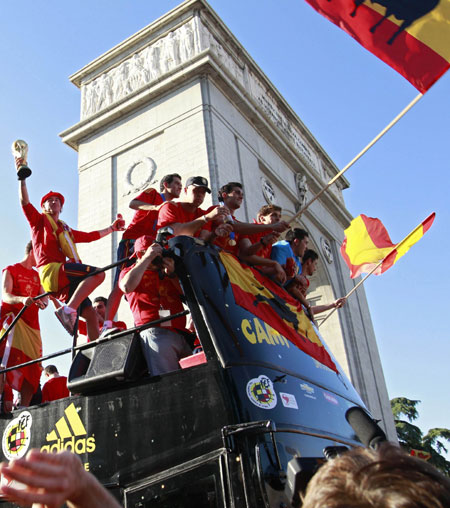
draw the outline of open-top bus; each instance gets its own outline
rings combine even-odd
[[[69,374],[71,397],[0,416],[3,461],[22,456],[32,447],[50,451],[71,450],[78,455],[86,467],[127,507],[189,508],[236,507],[280,508],[298,505],[297,491],[303,488],[320,463],[343,449],[362,445],[346,418],[348,411],[355,408],[367,417],[363,402],[327,349],[317,330],[281,288],[255,270],[242,265],[233,257],[190,237],[175,237],[169,243],[169,253],[174,257],[185,300],[203,350],[182,361],[182,369],[159,376],[146,374],[138,336],[132,332],[115,334],[95,347],[78,352]]]

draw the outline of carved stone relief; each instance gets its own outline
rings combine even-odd
[[[152,185],[156,182],[155,177],[157,166],[154,160],[149,157],[143,157],[129,165],[126,171],[124,181],[124,189],[123,196],[139,192]]]
[[[263,195],[265,198],[268,204],[274,204],[276,200],[276,196],[275,191],[271,182],[264,177],[261,177],[261,183]]]
[[[305,163],[314,170],[318,172],[319,165],[317,157],[313,151],[308,145],[294,125],[290,122],[280,109],[275,101],[270,94],[257,79],[253,74],[250,74],[252,85],[251,89],[255,98],[264,112],[272,123],[285,135],[294,146],[297,152]]]
[[[111,104],[136,91],[183,63],[202,51],[202,40],[204,36],[200,28],[198,18],[194,17],[188,22],[168,34],[151,45],[136,53],[99,77],[82,86],[82,109],[81,114],[82,120],[104,109]]]
[[[81,119],[84,119],[106,108],[112,104],[137,91],[207,49],[216,57],[222,68],[226,69],[230,76],[249,92],[260,106],[263,113],[275,127],[285,135],[305,163],[316,171],[320,171],[320,165],[317,156],[294,124],[288,120],[277,100],[270,91],[253,72],[244,73],[245,66],[236,55],[232,56],[228,50],[223,47],[198,17],[194,16],[191,20],[129,57],[118,65],[81,87],[82,99]]]
[[[333,255],[331,246],[327,238],[321,237],[320,241],[321,245],[321,248],[325,258],[330,265],[333,261]]]
[[[297,173],[295,177],[297,191],[298,197],[297,210],[303,208],[307,201],[307,195],[308,189],[307,180],[305,174]]]

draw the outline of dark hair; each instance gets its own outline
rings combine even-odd
[[[160,192],[164,192],[165,188],[164,184],[166,184],[168,185],[172,183],[174,179],[175,178],[179,178],[181,181],[181,177],[179,174],[175,173],[171,174],[169,174],[164,176],[160,181]]]
[[[25,255],[29,256],[28,255],[31,251],[33,248],[32,242],[31,240],[26,244],[25,251]]]
[[[316,251],[315,251],[311,249],[307,249],[304,254],[302,258],[302,264],[306,263],[310,258],[313,261],[317,260],[319,257]]]
[[[93,303],[103,302],[105,305],[105,307],[107,303],[107,299],[106,298],[102,296],[100,296],[96,297],[93,301]]]
[[[282,209],[281,207],[276,205],[271,204],[269,205],[265,205],[261,207],[257,214],[257,216],[265,216],[269,215],[274,212],[277,211],[281,213]]]
[[[237,188],[243,189],[243,185],[241,183],[237,182],[229,182],[221,187],[218,192],[218,201],[223,201],[223,198],[222,193],[224,193],[228,194],[232,192],[235,187],[239,187]]]
[[[49,365],[45,367],[44,371],[45,373],[50,375],[53,374],[58,373],[58,371],[55,365]]]
[[[308,232],[300,228],[295,228],[289,231],[288,231],[285,238],[290,243],[296,239],[300,240],[300,242],[304,238],[309,236]]]
[[[346,508],[350,506],[354,508],[444,508],[450,506],[450,479],[422,459],[411,457],[398,447],[388,442],[380,444],[376,451],[359,447],[330,460],[322,466],[309,483],[303,501],[303,508]]]

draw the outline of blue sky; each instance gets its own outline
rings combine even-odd
[[[403,396],[421,400],[419,425],[425,430],[431,427],[450,427],[448,383],[450,348],[446,319],[449,305],[447,257],[450,250],[448,190],[450,182],[448,149],[450,142],[450,73],[436,84],[392,131],[345,174],[351,185],[344,195],[348,209],[355,216],[361,213],[382,219],[394,242],[400,240],[432,211],[437,213],[434,225],[424,238],[389,271],[379,277],[370,277],[365,286],[390,397]],[[61,191],[67,198],[63,219],[75,227],[77,223],[77,154],[60,141],[58,134],[78,121],[80,108],[79,90],[68,81],[68,76],[159,17],[179,3],[171,0],[121,0],[74,2],[24,0],[19,4],[6,0],[1,5],[0,25],[2,78],[0,82],[0,159],[2,178],[3,241],[0,245],[0,263],[2,267],[20,260],[30,233],[19,206],[10,146],[14,139],[23,138],[30,144],[29,160],[33,173],[28,186],[35,205],[49,188]],[[347,35],[315,12],[303,0],[211,0],[212,6],[340,168],[349,161],[419,93],[402,77],[361,47]],[[47,309],[41,319],[46,353],[69,347],[70,339]],[[64,372],[69,364],[68,358],[56,362]]]

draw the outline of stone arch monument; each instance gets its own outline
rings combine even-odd
[[[81,91],[81,120],[61,134],[63,141],[79,153],[79,228],[86,230],[97,229],[112,219],[119,210],[128,221],[132,214],[127,204],[143,187],[158,185],[161,175],[174,172],[180,173],[184,179],[198,174],[209,179],[214,200],[219,187],[229,181],[242,181],[246,198],[237,218],[251,221],[262,204],[275,201],[289,218],[339,170],[300,119],[205,0],[188,0],[81,69],[69,78]],[[348,304],[325,323],[323,331],[328,343],[375,417],[381,419],[389,436],[395,440],[395,429],[367,302],[362,289]],[[311,297],[326,301],[346,294],[354,285],[338,253],[344,230],[352,218],[345,206],[341,191],[350,185],[343,177],[308,209],[301,219],[320,255],[321,265]],[[103,266],[114,260],[119,238],[114,234],[99,241],[99,248],[88,253],[91,263]],[[110,274],[98,293],[108,294],[111,288]],[[131,323],[123,304],[118,315]]]

